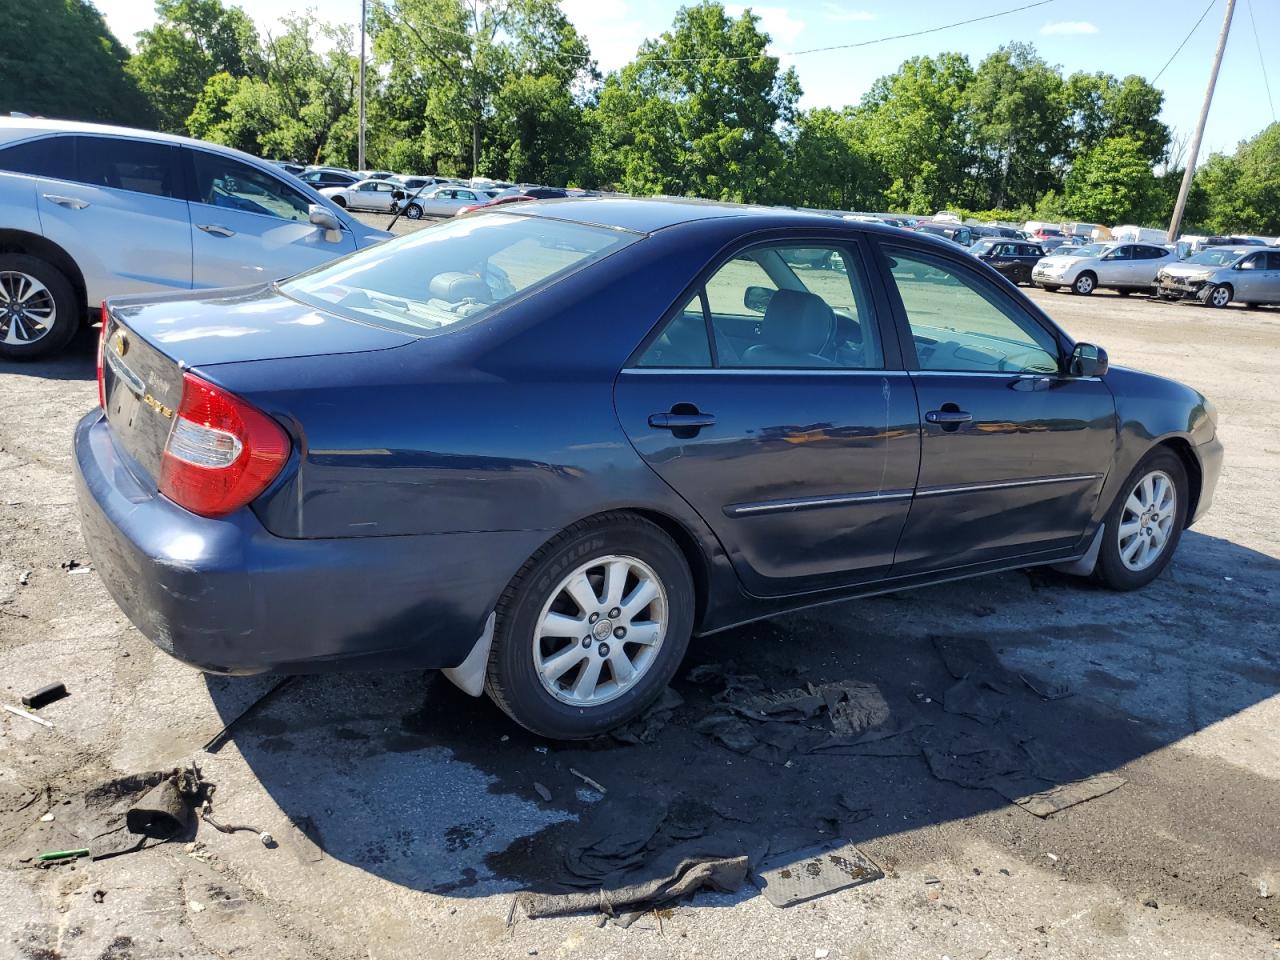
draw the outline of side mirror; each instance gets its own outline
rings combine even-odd
[[[342,223],[333,212],[321,204],[310,204],[308,209],[309,217],[309,222],[325,231],[325,239],[330,242],[339,242],[341,238]]]
[[[748,286],[745,291],[743,301],[745,307],[755,312],[765,313],[775,291],[769,288],[758,286]]]
[[[1076,344],[1071,355],[1068,372],[1071,376],[1080,377],[1103,377],[1109,369],[1109,359],[1105,350],[1098,346],[1084,342]]]

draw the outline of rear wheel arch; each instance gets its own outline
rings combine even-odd
[[[20,254],[39,258],[55,267],[65,276],[75,292],[77,303],[86,307],[86,317],[89,316],[87,297],[87,289],[82,272],[74,260],[62,247],[42,236],[24,231],[9,229],[0,229],[0,253]]]

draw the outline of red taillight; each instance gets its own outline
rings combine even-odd
[[[101,325],[97,355],[97,377],[98,395],[100,408],[105,409],[105,387],[103,375],[104,355],[109,314],[105,300],[101,304]]]
[[[160,492],[189,511],[206,516],[223,516],[252,501],[276,478],[288,458],[291,445],[287,435],[275,421],[240,398],[188,372],[184,375],[182,398],[164,450],[159,483]]]

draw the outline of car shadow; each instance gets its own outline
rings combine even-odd
[[[836,604],[695,640],[673,686],[684,701],[651,743],[624,744],[608,736],[586,743],[548,743],[520,729],[486,699],[471,699],[432,672],[301,676],[231,728],[236,746],[275,803],[324,854],[405,887],[465,898],[505,891],[561,891],[566,856],[596,813],[637,800],[702,811],[702,825],[726,821],[785,850],[784,839],[827,834],[877,849],[887,870],[909,867],[913,833],[994,812],[972,828],[1015,853],[1050,841],[1075,878],[1159,886],[1159,897],[1194,902],[1213,874],[1196,839],[1145,829],[1152,800],[1175,807],[1209,788],[1216,799],[1216,830],[1243,858],[1276,856],[1277,840],[1260,838],[1245,807],[1271,795],[1263,777],[1199,751],[1182,751],[1178,777],[1169,780],[1143,763],[1155,754],[1280,692],[1280,638],[1273,599],[1280,590],[1280,560],[1193,530],[1185,535],[1175,564],[1146,590],[1122,595],[1043,569],[995,575],[912,592]],[[759,676],[772,690],[850,680],[877,684],[886,699],[918,720],[921,735],[1001,729],[1061,762],[1059,782],[1117,770],[1129,781],[1117,790],[1041,820],[990,789],[973,789],[942,779],[919,751],[893,757],[790,753],[769,762],[729,750],[694,727],[717,710],[717,684],[695,684],[689,674],[697,664],[730,664],[733,671]],[[955,681],[938,649],[952,641],[988,644],[1008,670],[1071,688],[1071,695],[1047,701],[1026,687],[998,695],[1004,716],[993,726],[947,712],[941,702]],[[235,719],[255,691],[268,689],[273,680],[209,677],[209,694],[225,721]],[[1122,852],[1099,850],[1097,821],[1132,826]],[[1146,872],[1131,865],[1145,857],[1152,863]]]
[[[40,379],[65,381],[74,380],[96,380],[96,356],[99,327],[83,324],[67,346],[52,357],[26,361],[14,361],[0,358],[0,374],[34,377]]]

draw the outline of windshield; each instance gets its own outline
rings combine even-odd
[[[1203,251],[1187,259],[1185,263],[1218,266],[1231,264],[1246,252],[1237,249],[1211,248]]]
[[[1067,255],[1074,257],[1097,257],[1102,255],[1108,248],[1103,244],[1095,243],[1082,246],[1070,251]]]
[[[543,218],[487,213],[450,220],[357,253],[279,284],[280,291],[305,303],[355,319],[429,335],[464,321],[471,322],[490,314],[505,301],[531,288],[550,283],[639,239],[634,233]]]
[[[995,246],[998,241],[989,239],[985,239],[975,242],[970,249],[976,254],[980,254],[988,252]]]

